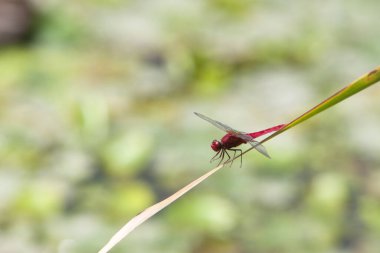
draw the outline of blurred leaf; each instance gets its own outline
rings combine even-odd
[[[39,180],[25,186],[14,204],[14,209],[13,214],[19,215],[22,217],[28,217],[34,219],[42,219],[51,216],[55,214],[63,207],[64,201],[64,194],[65,196],[64,188],[60,187],[57,183],[46,179],[42,180]]]
[[[367,197],[363,197],[361,204],[362,204],[362,208],[360,214],[361,217],[364,221],[367,227],[373,230],[378,234],[379,232],[380,234],[380,215],[379,217],[380,209],[380,204],[378,200],[373,198]]]
[[[0,67],[1,71],[0,80],[0,88],[1,94],[5,88],[13,87],[13,85],[19,85],[23,79],[24,76],[22,74],[28,69],[29,63],[31,56],[29,52],[25,50],[15,49],[10,49],[8,50],[0,51]]]
[[[131,131],[123,134],[114,138],[105,146],[103,151],[102,156],[106,165],[107,172],[115,176],[127,175],[130,176],[135,174],[139,170],[144,168],[144,164],[150,163],[148,157],[149,157],[154,148],[154,144],[153,140],[151,136],[145,132],[135,131]]]
[[[78,118],[81,127],[82,133],[86,140],[88,142],[94,145],[98,145],[108,134],[108,108],[106,103],[102,97],[98,96],[85,96],[78,101],[79,105],[79,113]]]
[[[134,215],[139,212],[145,207],[153,203],[154,198],[153,193],[148,185],[136,181],[132,183],[128,183],[116,186],[112,191],[112,194],[108,200],[108,208],[107,216],[113,219],[119,219],[126,216],[130,216]]]
[[[346,182],[342,176],[336,173],[323,173],[314,179],[310,191],[310,195],[308,201],[312,207],[312,210],[315,211],[323,216],[332,216],[336,218],[336,216],[340,216],[345,205],[347,198],[348,190]]]
[[[39,19],[37,25],[39,31],[37,40],[39,40],[47,46],[58,45],[66,47],[70,45],[77,44],[80,42],[88,41],[88,36],[84,36],[84,34],[88,33],[88,29],[86,29],[84,16],[74,12],[73,9],[67,8],[67,6],[58,4],[55,8],[51,8],[48,12],[41,14]],[[77,21],[79,15],[81,17],[81,22]]]
[[[208,195],[197,195],[180,201],[169,213],[169,219],[177,225],[179,230],[185,230],[190,228],[198,230],[211,232],[216,234],[225,232],[233,228],[236,223],[236,213],[232,204],[227,201],[216,196]]]
[[[212,63],[208,62],[202,69],[199,74],[199,78],[196,83],[195,89],[198,93],[206,95],[214,94],[224,90],[223,89],[227,87],[228,83],[229,72],[226,67],[220,64]]]
[[[249,11],[251,5],[254,5],[255,1],[241,0],[211,0],[207,1],[210,2],[212,6],[224,11],[224,12],[232,15],[236,18],[242,17],[243,15]]]

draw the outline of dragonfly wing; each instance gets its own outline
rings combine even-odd
[[[259,142],[254,140],[254,138],[247,134],[243,132],[238,131],[218,121],[212,119],[206,116],[196,112],[194,112],[194,114],[203,119],[207,121],[216,127],[230,134],[238,137],[250,144],[250,145],[262,154],[267,157],[270,158],[270,157],[264,146]]]
[[[218,121],[212,119],[206,116],[196,112],[194,112],[194,114],[203,119],[207,121],[216,127],[226,132],[237,136],[238,134],[242,134],[242,133],[236,130],[235,130],[228,126]]]
[[[260,142],[254,141],[250,141],[249,144],[259,152],[265,156],[269,158],[271,158],[268,153],[266,149]]]
[[[247,134],[240,132],[239,132],[234,135],[242,139],[248,143],[254,148],[262,154],[267,157],[270,158],[270,157],[265,147],[259,142],[255,140],[254,139],[254,138]]]
[[[230,133],[232,134],[247,142],[258,142],[254,140],[255,139],[246,133],[242,132],[235,131],[237,132],[235,133]]]

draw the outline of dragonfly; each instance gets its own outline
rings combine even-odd
[[[220,160],[218,164],[219,165],[222,163],[226,155],[229,158],[224,162],[226,163],[231,161],[230,166],[232,166],[232,163],[235,159],[237,152],[240,152],[240,161],[241,159],[240,168],[242,164],[242,150],[235,147],[248,143],[254,148],[266,157],[270,158],[270,157],[264,146],[259,142],[254,139],[263,135],[280,130],[282,128],[286,125],[284,124],[278,125],[270,128],[255,132],[250,133],[246,133],[241,131],[236,130],[218,121],[212,119],[206,116],[196,112],[194,114],[218,128],[222,130],[227,133],[219,140],[213,140],[211,144],[211,148],[217,153],[211,158],[210,163],[216,160]],[[232,159],[228,151],[234,151]]]

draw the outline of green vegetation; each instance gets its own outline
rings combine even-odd
[[[208,162],[213,153],[208,144],[224,134],[196,118],[192,112],[199,111],[243,131],[252,131],[287,122],[357,77],[379,65],[379,29],[374,29],[378,16],[379,4],[377,0],[318,3],[298,0],[293,2],[212,0],[204,1],[93,1],[81,0],[43,3],[35,6],[38,13],[32,41],[0,48],[0,252],[97,252],[122,224],[147,207],[163,199],[213,167]],[[244,155],[243,167],[226,168],[139,228],[110,252],[279,252],[283,253],[324,252],[378,252],[380,229],[379,181],[380,149],[379,87],[374,86],[264,144],[273,158],[268,160],[254,151]]]

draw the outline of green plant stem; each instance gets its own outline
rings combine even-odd
[[[285,125],[285,127],[269,136],[259,143],[261,144],[266,142],[276,136],[284,132],[306,120],[325,110],[364,89],[369,87],[374,84],[380,81],[380,66],[366,74],[360,77],[356,80],[320,103],[315,106],[300,116]],[[251,147],[232,160],[224,163],[225,164],[230,163],[234,160],[238,158],[248,152],[255,148]]]

